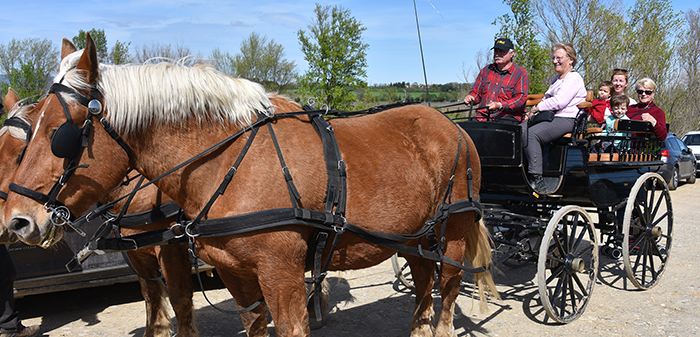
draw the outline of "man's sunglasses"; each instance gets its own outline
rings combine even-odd
[[[636,93],[640,95],[643,94],[650,95],[655,92],[652,90],[636,90]]]

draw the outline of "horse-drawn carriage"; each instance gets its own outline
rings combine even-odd
[[[267,94],[260,85],[224,75],[207,66],[154,65],[113,67],[99,64],[94,43],[89,36],[85,51],[33,111],[36,125],[10,184],[4,211],[5,223],[12,234],[29,244],[49,246],[59,239],[65,224],[71,225],[71,211],[79,214],[120,183],[131,167],[152,180],[137,189],[154,184],[183,208],[173,226],[126,237],[95,242],[95,250],[132,250],[187,239],[189,252],[215,267],[240,308],[248,335],[266,336],[268,308],[278,335],[309,335],[304,270],[314,270],[314,285],[319,286],[327,271],[363,268],[380,263],[399,250],[409,260],[416,286],[416,303],[410,331],[416,336],[452,336],[455,302],[464,270],[474,272],[480,285],[493,285],[486,268],[491,259],[487,228],[477,219],[482,216],[478,180],[482,181],[481,200],[488,205],[484,218],[498,242],[515,246],[502,257],[539,262],[541,291],[550,315],[565,322],[580,315],[588,301],[597,274],[598,244],[593,222],[581,205],[599,207],[601,232],[609,234],[608,243],[622,250],[632,279],[641,287],[651,287],[663,271],[670,248],[671,210],[667,189],[656,192],[656,174],[640,174],[656,161],[641,150],[632,150],[620,159],[595,165],[577,131],[563,144],[548,149],[547,183],[557,187],[553,193],[533,194],[523,174],[520,126],[464,121],[461,128],[445,116],[426,106],[403,106],[358,118],[326,119],[318,113],[298,111],[299,105]],[[432,290],[436,265],[437,260],[442,305],[434,327]],[[614,219],[625,205],[625,219],[620,226]],[[634,139],[634,144],[648,144],[642,139]],[[593,192],[589,186],[603,186]],[[477,141],[477,147],[464,130]]]
[[[571,133],[543,148],[544,177],[549,193],[539,194],[528,183],[526,163],[523,159],[523,128],[517,124],[476,121],[469,117],[456,118],[460,126],[465,129],[475,143],[481,160],[482,176],[480,197],[484,210],[484,218],[494,244],[494,259],[505,264],[518,265],[523,262],[536,263],[539,293],[544,309],[553,320],[565,323],[575,320],[586,308],[598,275],[599,252],[616,259],[622,258],[629,281],[637,288],[648,289],[657,284],[666,267],[672,243],[673,222],[672,205],[667,185],[656,171],[662,165],[660,141],[652,137],[646,122],[634,121],[618,121],[617,129],[629,132],[627,136],[600,136],[599,129],[587,128],[587,113],[581,112]],[[394,257],[393,265],[398,279],[410,286],[404,266]],[[603,152],[598,144],[617,142],[616,151]]]

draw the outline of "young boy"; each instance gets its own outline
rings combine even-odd
[[[611,94],[614,89],[613,83],[609,81],[604,81],[600,83],[598,90],[598,98],[592,101],[592,106],[589,110],[590,114],[589,122],[593,123],[604,124],[605,118],[611,115],[610,106],[610,100]]]
[[[630,100],[628,96],[623,94],[621,95],[615,95],[610,98],[610,105],[612,109],[612,114],[605,118],[605,126],[602,133],[602,136],[630,136],[630,134],[625,132],[619,132],[614,129],[615,121],[619,119],[624,120],[629,120],[629,117],[626,115]],[[616,149],[620,149],[621,138],[613,141],[615,142],[607,141],[603,141],[603,148],[605,148],[605,152],[611,152]],[[610,144],[613,144],[614,148],[610,148]]]

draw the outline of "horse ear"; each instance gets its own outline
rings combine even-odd
[[[77,49],[73,43],[69,40],[64,37],[62,41],[61,59],[62,61],[65,57],[74,52],[78,50]]]
[[[7,111],[10,111],[11,108],[15,106],[20,99],[18,95],[15,90],[10,87],[6,95],[4,101],[7,108]]]
[[[86,33],[86,46],[85,50],[81,56],[76,68],[84,71],[87,83],[95,85],[99,74],[97,54],[96,47],[94,42],[89,33]]]

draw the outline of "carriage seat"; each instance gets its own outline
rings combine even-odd
[[[614,129],[619,132],[623,132],[632,134],[636,137],[642,137],[647,139],[647,141],[634,141],[628,144],[634,147],[639,147],[640,149],[623,149],[622,153],[618,152],[610,153],[593,153],[589,154],[589,161],[652,161],[657,155],[648,151],[639,151],[642,147],[646,150],[653,148],[643,143],[657,141],[654,139],[650,139],[654,134],[651,123],[645,121],[631,120],[623,120],[619,119],[615,121]],[[592,137],[591,141],[597,141],[597,137]]]
[[[585,126],[585,121],[587,121],[588,112],[587,111],[592,105],[592,101],[594,98],[594,94],[592,90],[587,90],[586,100],[576,106],[581,110],[584,111],[577,119],[572,132],[564,134],[561,139],[553,142],[556,145],[576,144],[577,143],[584,138],[584,132],[582,132]],[[544,97],[544,94],[530,94],[527,96],[526,107],[529,108],[541,102]],[[582,121],[580,120],[584,114],[586,118]],[[585,133],[588,133],[587,129]]]

